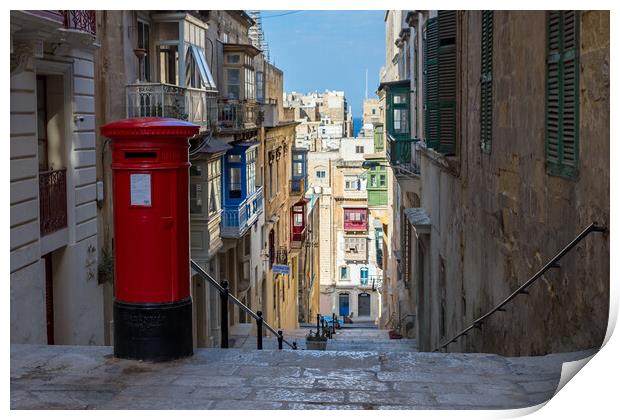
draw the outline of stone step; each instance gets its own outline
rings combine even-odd
[[[560,377],[562,362],[583,359],[595,351],[557,354],[540,357],[510,358],[487,354],[431,353],[367,351],[316,351],[221,349],[196,349],[194,356],[168,363],[150,363],[113,358],[111,347],[22,345],[11,344],[10,409],[321,409],[501,409],[526,407],[544,402],[553,395]]]

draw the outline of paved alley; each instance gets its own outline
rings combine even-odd
[[[11,345],[11,409],[497,409],[520,408],[542,403],[553,395],[560,377],[562,362],[576,360],[589,356],[592,352],[566,353],[540,357],[506,358],[489,354],[457,354],[374,351],[314,351],[222,349],[198,349],[193,357],[171,362],[157,364],[116,359],[112,355],[112,347]]]

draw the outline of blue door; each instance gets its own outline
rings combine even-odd
[[[339,297],[339,315],[342,316],[349,316],[350,312],[349,311],[349,295],[347,294],[340,294]]]

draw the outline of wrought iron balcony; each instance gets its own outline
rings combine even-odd
[[[238,100],[220,99],[217,105],[217,113],[218,127],[222,130],[240,130],[256,128],[258,115],[258,108],[256,103]]]
[[[239,206],[224,207],[221,218],[221,236],[225,238],[239,238],[244,235],[257,219],[259,214],[263,211],[263,186],[257,188],[256,192],[248,197]]]
[[[418,144],[419,139],[413,139],[399,140],[395,139],[389,134],[387,135],[388,143],[387,157],[391,165],[394,170],[395,176],[403,176],[407,177],[418,176],[420,175],[420,152]]]
[[[87,33],[93,36],[96,36],[96,12],[93,10],[62,10],[64,11],[59,11],[62,15],[64,19],[64,25],[65,29]]]
[[[164,117],[185,120],[206,127],[214,127],[217,117],[216,92],[192,88],[186,88],[164,83],[153,83],[143,82],[127,86],[127,114],[128,118],[139,117]]]
[[[66,182],[66,169],[52,170],[39,173],[39,196],[40,218],[40,231],[42,237],[64,228],[67,227],[67,205]]]
[[[372,288],[372,290],[377,290],[381,291],[382,290],[383,282],[383,276],[379,275],[374,275],[369,277],[369,284]]]

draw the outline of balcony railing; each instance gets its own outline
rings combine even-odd
[[[293,194],[297,195],[301,194],[305,192],[305,180],[303,179],[293,179],[289,181],[290,188],[290,192]]]
[[[378,275],[374,275],[369,277],[369,284],[372,288],[374,290],[379,290],[381,291],[383,283],[383,276]]]
[[[217,104],[218,114],[217,118],[219,128],[222,130],[240,130],[252,128],[255,128],[257,124],[258,110],[256,103],[236,100],[219,99]]]
[[[185,88],[174,85],[162,83],[150,83],[144,82],[127,86],[127,114],[128,118],[139,117],[166,117],[189,121],[204,126],[213,127],[217,118],[217,109],[215,92],[192,88]]]
[[[40,229],[41,237],[67,227],[67,205],[66,182],[66,169],[52,170],[39,173],[39,194],[40,216]]]
[[[415,176],[420,174],[420,153],[417,139],[396,140],[388,133],[388,158],[394,170],[396,176]]]
[[[231,207],[223,209],[221,223],[221,236],[227,238],[239,238],[249,229],[256,220],[258,216],[263,210],[263,191],[262,187],[258,187],[255,193],[250,196],[238,206]]]
[[[64,10],[59,12],[64,16],[64,25],[65,29],[73,30],[90,34],[95,37],[96,33],[96,12],[93,10]]]

